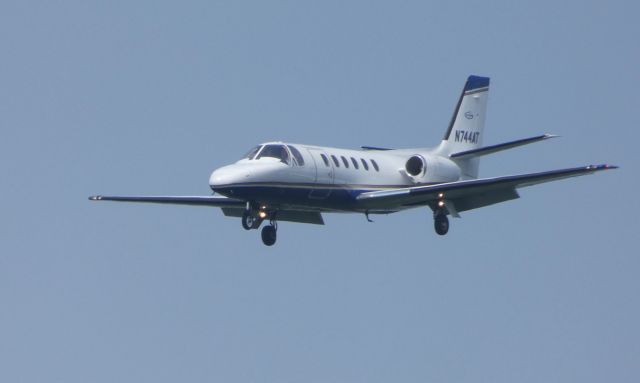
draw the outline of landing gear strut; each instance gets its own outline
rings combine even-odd
[[[445,213],[440,211],[434,214],[434,226],[435,230],[438,235],[443,235],[447,234],[449,227],[449,222],[447,217]]]

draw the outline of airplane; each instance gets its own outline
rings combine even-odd
[[[258,229],[264,221],[269,221],[261,230],[263,244],[270,247],[276,243],[278,221],[324,225],[322,213],[363,213],[369,222],[371,214],[387,214],[414,208],[427,207],[432,211],[435,231],[438,235],[446,235],[449,229],[448,215],[457,218],[463,212],[519,198],[517,189],[533,185],[618,168],[611,165],[592,165],[533,173],[484,178],[478,178],[480,157],[556,137],[550,133],[488,146],[482,146],[490,78],[471,75],[466,81],[443,139],[436,148],[396,149],[364,146],[356,150],[268,141],[253,148],[237,162],[214,170],[208,179],[213,196],[90,196],[91,201],[114,201],[220,207],[225,216],[241,218],[242,227],[247,230]]]

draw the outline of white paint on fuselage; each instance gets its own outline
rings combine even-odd
[[[256,159],[242,159],[233,164],[216,169],[211,175],[209,182],[212,189],[232,185],[243,186],[276,184],[282,186],[316,186],[374,190],[412,186],[423,184],[457,181],[461,176],[456,164],[446,157],[437,155],[434,149],[425,148],[392,150],[355,150],[276,142],[270,142],[261,145],[271,144],[293,146],[299,150],[304,160],[304,166],[298,166],[292,161],[287,164],[275,158],[267,157]],[[418,177],[412,177],[405,172],[406,161],[413,155],[420,155],[427,160],[427,169],[425,174]],[[325,164],[322,154],[328,157],[329,165]],[[354,159],[357,163],[357,168],[353,163]],[[337,166],[333,157],[338,161]],[[343,163],[347,160],[347,166]],[[374,165],[374,160],[378,170]]]

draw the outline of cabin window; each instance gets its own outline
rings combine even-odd
[[[304,166],[304,160],[299,150],[296,148],[292,146],[288,146],[288,147],[292,154],[296,162],[299,166]]]
[[[349,163],[347,159],[343,156],[341,156],[341,158],[345,167],[345,168],[349,168]]]
[[[376,171],[379,171],[379,167],[375,160],[372,159],[370,160],[373,166]]]
[[[328,168],[330,165],[329,161],[325,154],[321,154],[321,159],[322,157],[323,161]]]
[[[256,158],[259,159],[265,157],[269,157],[278,159],[282,162],[286,164],[290,164],[290,156],[288,151],[284,145],[265,145]]]
[[[340,167],[340,165],[338,160],[335,155],[331,155],[331,157],[336,167]]]
[[[253,159],[262,146],[260,145],[253,148],[242,157],[245,159],[249,159],[249,160]]]
[[[355,158],[351,157],[351,160],[355,168],[355,169],[359,169],[359,166],[357,160]]]
[[[369,169],[368,162],[367,164],[366,160],[361,158],[361,161],[363,165],[364,169],[368,171]]]

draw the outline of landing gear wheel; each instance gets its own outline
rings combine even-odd
[[[261,234],[262,240],[265,246],[271,246],[275,244],[277,237],[277,232],[276,227],[272,225],[268,225],[268,226],[263,227]]]
[[[447,234],[449,227],[449,222],[447,216],[444,214],[437,214],[434,219],[434,226],[435,230],[438,235],[443,235]]]
[[[248,211],[245,211],[243,214],[241,222],[242,222],[242,227],[246,230],[257,229],[260,225],[262,222],[262,220],[256,217]]]

